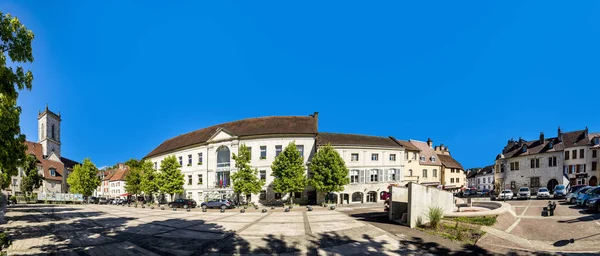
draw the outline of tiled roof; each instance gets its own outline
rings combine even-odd
[[[405,149],[405,150],[410,151],[420,151],[420,149],[411,143],[412,142],[401,140],[397,140],[398,143],[402,145]]]
[[[471,178],[475,177],[480,170],[472,169],[473,170],[469,170],[466,175],[467,178]]]
[[[447,155],[437,154],[438,157],[442,163],[444,167],[449,168],[463,169],[462,165],[457,161],[449,155]]]
[[[125,178],[129,172],[129,167],[127,166],[122,167],[124,168],[119,168],[115,170],[109,179],[111,181],[124,181],[125,179]]]
[[[528,155],[532,155],[542,153],[562,151],[564,148],[564,144],[557,139],[559,138],[548,138],[544,140],[544,143],[540,143],[540,140],[526,141],[522,140],[520,144],[518,141],[510,142],[505,147],[503,154],[505,158],[515,157],[519,156]],[[522,152],[523,146],[526,146],[526,151]],[[549,147],[552,145],[552,148]]]
[[[307,116],[277,116],[254,118],[241,120],[215,125],[210,127],[198,130],[178,136],[165,141],[144,157],[146,158],[158,155],[187,146],[204,143],[210,139],[217,131],[220,128],[224,129],[239,137],[256,135],[279,134],[317,134],[318,116],[316,112],[315,115]]]
[[[563,139],[564,147],[566,148],[591,145],[590,144],[590,140],[588,136],[587,135],[587,130],[578,130],[580,131],[567,132],[563,133]]]
[[[41,163],[43,171],[43,175],[44,179],[51,180],[55,180],[62,181],[64,167],[63,163],[50,160],[43,157],[42,148],[42,144],[26,141],[25,143],[27,147],[26,153],[35,155],[36,159]],[[50,169],[55,169],[56,173],[56,176],[50,176]]]
[[[493,172],[493,165],[490,165],[485,167],[480,170],[479,169],[478,175],[483,175],[492,174]]]
[[[377,146],[396,147],[400,148],[401,146],[397,143],[390,137],[384,137],[361,135],[350,134],[328,133],[318,133],[316,140],[316,145],[325,145],[329,143],[332,145],[342,146],[343,145],[356,145],[373,146]]]
[[[422,165],[429,165],[440,166],[442,165],[433,148],[432,148],[425,142],[413,140],[409,140],[410,143],[417,147],[420,151],[420,156],[425,156],[425,161],[421,161],[419,158],[419,163]],[[430,161],[432,160],[432,156],[436,156],[436,161],[434,162]]]
[[[63,161],[64,166],[69,169],[73,169],[75,165],[81,165],[81,163],[74,161],[64,157],[60,157],[62,163]]]

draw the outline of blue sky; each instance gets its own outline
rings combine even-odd
[[[33,44],[35,61],[30,67],[35,77],[33,91],[20,93],[22,130],[29,140],[37,141],[37,112],[47,104],[63,116],[62,131],[63,155],[79,161],[88,156],[100,167],[133,158],[141,158],[166,139],[207,126],[244,118],[273,115],[306,115],[320,111],[319,126],[321,131],[374,135],[423,140],[431,137],[435,144],[443,143],[466,168],[490,164],[509,138],[536,139],[542,130],[548,136],[555,136],[558,125],[567,130],[589,129],[600,132],[598,71],[600,67],[600,3],[593,1],[436,1],[397,1],[392,3],[340,1],[290,2],[286,1],[236,2],[214,1],[209,2],[183,1],[168,4],[164,1],[95,1],[27,1],[5,0],[0,2],[0,11],[17,16],[36,36]]]

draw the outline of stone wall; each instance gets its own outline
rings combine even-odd
[[[429,187],[414,183],[410,183],[408,189],[409,206],[408,213],[408,223],[411,228],[415,228],[420,218],[422,224],[429,222],[427,215],[428,212],[431,207],[441,207],[445,213],[449,213],[453,211],[454,207],[453,193],[430,187]]]

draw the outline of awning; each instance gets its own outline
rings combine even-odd
[[[128,193],[124,193],[126,194],[122,194],[119,196],[129,196],[131,194]]]

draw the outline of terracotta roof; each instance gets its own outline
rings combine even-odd
[[[590,141],[589,137],[587,135],[587,130],[578,130],[580,131],[567,132],[563,133],[563,139],[564,147],[566,148],[582,146],[586,146],[591,144]]]
[[[111,181],[124,181],[125,179],[125,178],[129,172],[129,167],[127,166],[122,167],[124,168],[119,168],[115,170],[109,179]]]
[[[277,116],[254,118],[240,120],[216,125],[206,128],[198,130],[178,136],[165,141],[143,158],[155,156],[174,150],[188,146],[207,142],[220,128],[224,129],[239,137],[256,135],[279,134],[317,134],[318,112],[314,115],[308,116]]]
[[[425,161],[421,161],[421,159],[418,159],[420,164],[423,165],[429,165],[440,166],[442,165],[433,148],[432,148],[425,142],[413,140],[409,140],[410,143],[417,147],[420,151],[420,157],[424,156],[425,157]],[[432,156],[436,157],[436,161],[432,163]]]
[[[35,155],[36,159],[41,163],[43,171],[43,175],[44,179],[51,180],[57,180],[62,181],[64,167],[63,163],[50,160],[43,157],[42,148],[42,144],[26,141],[25,143],[27,147],[26,153]],[[56,172],[56,176],[50,176],[50,169],[55,169]]]
[[[405,149],[405,150],[410,151],[420,151],[420,149],[413,144],[408,141],[398,140],[397,141],[398,143],[402,145]]]
[[[442,165],[446,167],[447,168],[452,168],[463,169],[462,165],[449,155],[445,155],[437,154],[438,157],[442,163]]]
[[[400,148],[401,146],[397,143],[390,137],[384,137],[361,135],[350,134],[328,133],[318,133],[316,140],[316,145],[325,145],[329,143],[332,145],[342,146],[343,145],[352,145],[373,146],[377,146],[396,147]]]

